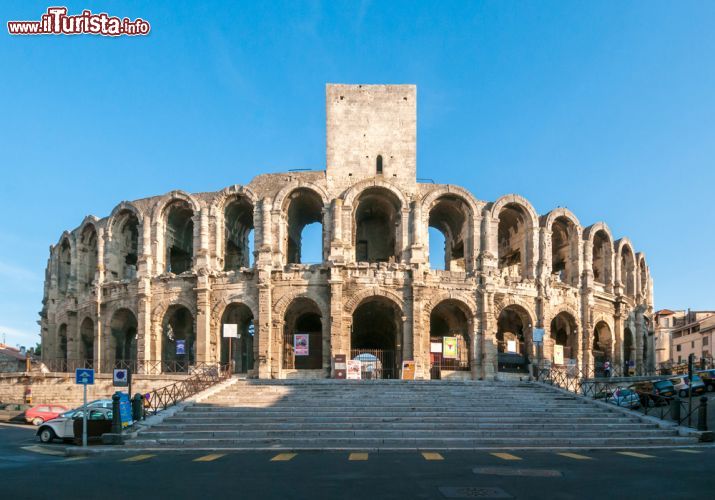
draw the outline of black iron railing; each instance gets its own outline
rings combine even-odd
[[[150,392],[144,395],[144,415],[151,415],[170,407],[185,399],[194,395],[222,381],[227,379],[231,376],[229,364],[221,365],[216,364],[214,365],[207,365],[202,368],[197,370],[188,378],[160,388]]]

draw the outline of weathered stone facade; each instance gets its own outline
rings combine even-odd
[[[493,202],[482,201],[460,186],[416,182],[416,87],[407,85],[327,85],[327,170],[258,175],[247,186],[232,186],[218,192],[190,194],[182,191],[120,204],[103,220],[89,215],[76,230],[64,233],[50,252],[41,317],[43,356],[48,363],[58,359],[93,365],[107,372],[116,364],[130,363],[140,372],[168,371],[182,364],[214,363],[228,360],[227,341],[221,338],[222,324],[237,324],[242,337],[234,342],[235,369],[263,378],[330,377],[332,354],[358,355],[361,349],[391,354],[382,360],[387,376],[399,376],[400,361],[414,359],[417,379],[436,375],[430,365],[441,365],[441,376],[491,378],[508,365],[511,358],[552,360],[555,343],[564,346],[565,358],[591,369],[596,355],[609,358],[615,367],[633,359],[638,370],[652,366],[652,283],[643,253],[636,253],[628,238],[615,239],[604,222],[583,228],[574,214],[561,207],[540,217],[525,198],[509,194]],[[302,229],[311,223],[322,223],[322,264],[300,264]],[[445,270],[429,268],[428,227],[437,228],[445,237]],[[445,336],[457,338],[459,355],[448,362],[430,353],[432,345]],[[293,333],[310,334],[310,356],[297,356],[293,350]],[[531,340],[533,328],[545,329],[543,348],[539,353]]]

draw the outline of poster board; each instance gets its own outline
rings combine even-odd
[[[236,324],[224,324],[223,327],[223,337],[226,338],[237,338],[238,336],[238,325]]]
[[[458,343],[457,341],[457,337],[443,337],[443,357],[446,359],[457,359],[457,347]]]
[[[294,352],[295,356],[309,356],[309,335],[304,333],[300,333],[298,334],[294,334]]]
[[[411,360],[406,360],[408,361],[403,361],[402,365],[401,380],[414,380],[415,376],[415,362]]]
[[[337,354],[333,356],[334,376],[335,379],[346,379],[347,366],[346,361],[346,354]]]
[[[558,344],[554,345],[554,364],[559,365],[563,365],[564,363],[564,349],[562,345]]]
[[[442,353],[442,343],[440,342],[431,342],[430,345],[430,352],[433,353]]]
[[[347,379],[357,380],[361,379],[361,362],[358,360],[347,360]]]
[[[516,347],[516,341],[514,340],[508,340],[507,343],[507,352],[510,353],[515,353],[517,352]]]

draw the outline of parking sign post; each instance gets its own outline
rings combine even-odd
[[[83,405],[83,419],[82,442],[82,447],[87,447],[87,421],[88,417],[87,398],[87,385],[94,385],[94,369],[83,369],[77,368],[75,374],[76,378],[75,383],[83,385],[84,402]]]

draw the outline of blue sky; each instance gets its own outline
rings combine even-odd
[[[413,83],[418,85],[418,176],[462,185],[486,201],[514,191],[527,197],[541,214],[561,205],[574,211],[584,226],[604,219],[617,237],[627,235],[646,256],[654,277],[656,308],[715,308],[715,206],[713,202],[715,143],[715,2],[511,2],[227,2],[135,1],[97,2],[60,2],[75,14],[86,8],[123,17],[142,17],[153,25],[150,37],[114,38],[83,36],[0,37],[0,168],[3,176],[0,185],[0,330],[11,344],[35,345],[48,247],[67,229],[77,227],[87,213],[105,217],[118,202],[181,189],[202,192],[249,181],[255,174],[295,168],[325,168],[324,89],[326,83]],[[2,1],[2,20],[37,19],[54,2]]]

